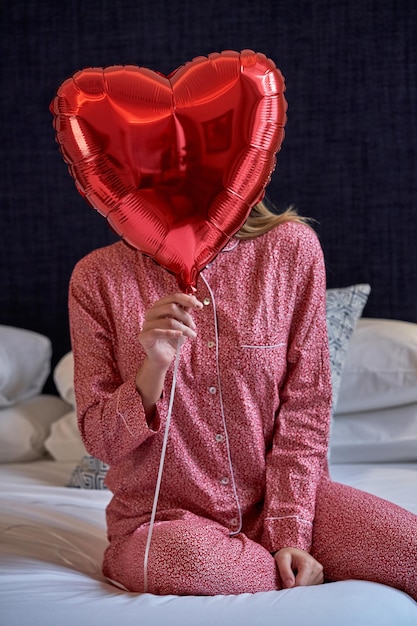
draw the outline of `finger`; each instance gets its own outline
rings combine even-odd
[[[153,304],[156,306],[161,306],[168,305],[173,303],[185,308],[195,309],[199,309],[203,308],[203,304],[193,295],[186,294],[179,292],[165,296]]]
[[[317,585],[323,583],[323,569],[321,565],[317,561],[313,559],[309,559],[301,562],[298,569],[295,579],[295,586]]]
[[[288,552],[284,552],[282,553],[278,552],[275,556],[281,580],[284,588],[292,588],[295,584],[295,578],[294,573],[292,569],[292,555]]]
[[[311,565],[306,562],[304,562],[299,568],[295,577],[295,586],[306,586],[311,584],[310,579],[312,572]]]
[[[183,336],[191,338],[195,338],[197,335],[196,331],[192,328],[179,320],[172,318],[164,318],[147,321],[145,321],[140,334],[141,336],[146,335],[152,336],[152,340],[170,338],[177,336]]]
[[[176,303],[172,302],[152,307],[152,308],[145,312],[145,321],[159,320],[165,318],[173,318],[192,328],[195,328],[195,323],[189,311]]]
[[[324,582],[324,573],[323,568],[320,563],[319,566],[316,573],[314,578],[311,584],[316,585],[323,584]]]

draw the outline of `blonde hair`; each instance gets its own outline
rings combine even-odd
[[[251,239],[266,233],[281,224],[288,222],[297,222],[307,224],[312,220],[301,216],[297,212],[294,207],[290,206],[284,212],[280,213],[273,212],[264,201],[260,201],[252,209],[246,221],[234,237],[241,239]]]

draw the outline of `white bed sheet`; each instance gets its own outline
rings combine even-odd
[[[74,463],[59,463],[51,461],[38,461],[30,463],[0,466],[0,623],[4,626],[69,626],[92,623],[102,626],[255,626],[319,626],[372,626],[417,626],[417,603],[403,593],[388,587],[362,581],[349,581],[283,591],[232,596],[198,597],[155,596],[126,593],[109,584],[101,575],[101,558],[106,544],[104,510],[110,496],[109,492],[72,489],[64,487]],[[417,464],[356,465],[335,465],[332,469],[333,478],[391,500],[417,513]]]

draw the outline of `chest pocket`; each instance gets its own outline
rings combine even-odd
[[[223,315],[220,319],[221,345],[225,351],[224,355],[228,360],[235,374],[243,377],[243,383],[263,389],[270,384],[275,385],[279,384],[286,369],[287,343],[286,333],[281,331],[278,319],[260,318],[257,310],[263,307],[258,307],[253,311],[234,311],[234,317]]]
[[[275,379],[279,378],[286,363],[286,343],[273,343],[263,344],[245,343],[238,346],[239,360],[240,364],[244,369],[249,368],[255,374],[270,376]]]

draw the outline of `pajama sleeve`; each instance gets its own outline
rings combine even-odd
[[[287,363],[287,372],[280,391],[280,406],[276,416],[272,449],[267,452],[266,467],[266,481],[265,514],[262,543],[269,551],[274,552],[284,547],[295,547],[309,551],[311,546],[317,484],[327,466],[327,454],[331,413],[331,381],[325,306],[325,272],[321,248],[314,236],[304,251],[298,251],[298,257],[293,259],[296,284],[292,317],[288,340]]]
[[[122,378],[115,353],[116,330],[114,317],[117,313],[117,302],[112,300],[102,268],[95,266],[92,258],[88,256],[76,265],[70,280],[69,297],[69,310],[72,350],[74,355],[74,381],[79,429],[87,451],[110,465],[127,455],[154,434],[159,425],[158,408],[156,417],[153,423],[154,430],[148,426],[141,399],[136,387],[134,374],[128,379]]]

